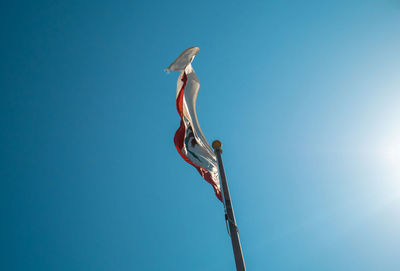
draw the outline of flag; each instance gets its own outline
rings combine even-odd
[[[201,129],[197,118],[196,109],[196,101],[198,93],[200,87],[200,83],[192,67],[191,63],[200,49],[197,47],[191,47],[182,52],[178,57],[166,70],[180,72],[177,83],[176,106],[181,119],[180,126],[176,132],[174,138],[175,145],[179,153],[185,161],[194,166],[205,180],[212,185],[218,199],[222,202],[222,198],[219,180],[217,160],[215,155],[204,136]]]

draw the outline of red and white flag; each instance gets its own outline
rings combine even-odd
[[[180,72],[177,84],[177,91],[176,100],[177,110],[181,118],[180,126],[175,134],[174,141],[176,147],[179,153],[185,161],[194,166],[199,172],[205,180],[213,186],[217,198],[222,201],[218,172],[218,168],[215,155],[204,136],[201,129],[197,118],[196,109],[196,101],[198,93],[200,87],[200,83],[191,65],[191,63],[200,49],[197,47],[191,47],[182,52],[179,56],[166,70]]]

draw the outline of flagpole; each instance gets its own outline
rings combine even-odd
[[[231,201],[230,196],[229,190],[226,178],[223,164],[221,155],[222,153],[222,144],[219,140],[215,140],[212,144],[212,146],[216,155],[219,169],[221,183],[222,187],[223,197],[225,208],[225,217],[228,223],[229,227],[229,231],[232,243],[233,250],[236,266],[237,271],[244,271],[246,270],[242,251],[239,236],[238,230]]]

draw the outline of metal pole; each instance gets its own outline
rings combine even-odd
[[[239,236],[238,230],[236,224],[234,213],[230,197],[229,190],[226,178],[221,156],[222,152],[222,143],[216,139],[212,144],[215,153],[217,158],[219,170],[222,189],[225,208],[226,212],[225,216],[227,220],[229,227],[230,236],[231,238],[234,255],[237,271],[244,271],[246,270],[243,257]]]

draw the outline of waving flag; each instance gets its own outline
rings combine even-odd
[[[185,161],[194,166],[205,180],[213,186],[217,198],[222,201],[218,172],[218,167],[215,155],[209,145],[203,134],[198,121],[196,111],[196,101],[198,92],[200,87],[200,83],[191,65],[191,63],[200,49],[197,47],[192,47],[185,50],[166,70],[180,72],[177,84],[177,91],[176,100],[177,110],[181,118],[180,126],[175,134],[174,141],[176,147],[179,153]]]

